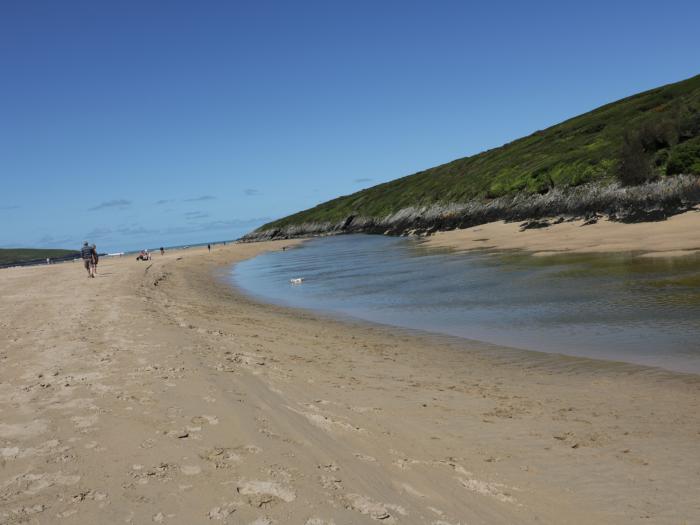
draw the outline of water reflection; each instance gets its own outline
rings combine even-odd
[[[676,370],[700,372],[700,258],[693,256],[671,259],[639,257],[633,254],[574,254],[539,257],[519,252],[456,252],[428,249],[416,241],[400,238],[355,235],[313,240],[298,248],[265,254],[236,266],[232,272],[233,283],[262,300],[292,306],[350,315],[375,322],[420,329],[523,348],[656,365]],[[289,278],[305,277],[303,286],[290,286]]]

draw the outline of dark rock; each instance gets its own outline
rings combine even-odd
[[[532,220],[524,222],[520,226],[520,231],[523,231],[531,229],[537,229],[546,228],[552,225],[546,220]]]
[[[341,230],[347,230],[351,225],[356,216],[357,215],[349,215],[345,220],[342,226],[341,225]]]

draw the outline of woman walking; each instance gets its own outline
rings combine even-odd
[[[96,274],[97,266],[99,261],[99,257],[96,249],[96,245],[92,243],[92,254],[93,262],[94,274]]]

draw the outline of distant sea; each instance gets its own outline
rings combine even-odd
[[[264,254],[233,266],[230,282],[248,294],[263,301],[384,324],[439,333],[518,348],[657,366],[676,371],[700,373],[700,257],[664,258],[641,258],[631,254],[560,255],[540,258],[521,252],[453,252],[424,248],[419,241],[385,236],[354,235],[315,239],[291,249]],[[304,278],[302,285],[290,284],[293,278]]]

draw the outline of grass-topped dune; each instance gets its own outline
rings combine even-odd
[[[468,226],[489,220],[508,219],[516,220],[561,214],[574,215],[605,213],[622,220],[637,220],[644,217],[659,218],[700,201],[700,191],[696,179],[700,172],[700,80],[699,76],[625,98],[494,149],[460,159],[323,203],[315,207],[269,223],[244,237],[249,240],[296,236],[328,232],[357,231],[401,233],[410,230],[433,230]]]

